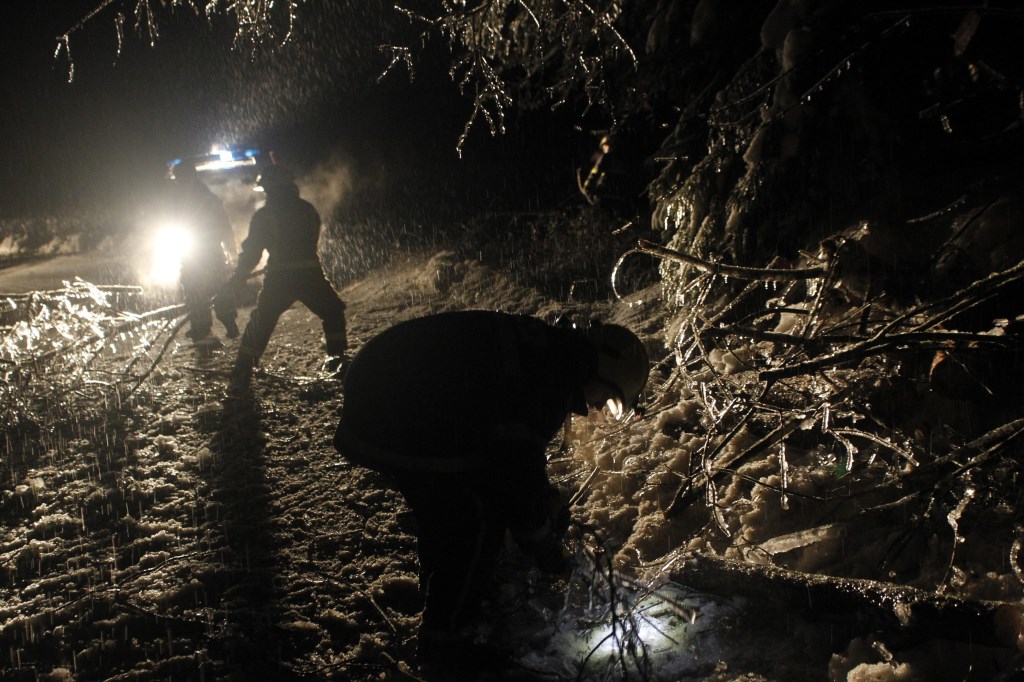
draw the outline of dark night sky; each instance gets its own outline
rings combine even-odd
[[[255,141],[325,117],[345,91],[363,89],[375,55],[369,52],[374,38],[349,31],[361,41],[336,41],[346,52],[365,52],[365,59],[343,60],[359,68],[344,68],[320,36],[303,37],[270,58],[253,58],[230,49],[230,35],[224,26],[211,26],[182,10],[162,15],[161,38],[152,49],[145,39],[128,30],[121,56],[117,56],[114,6],[103,12],[71,37],[76,77],[68,84],[65,59],[53,59],[57,35],[75,25],[90,4],[65,0],[16,0],[3,11],[18,13],[15,19],[2,22],[10,34],[4,42],[17,52],[8,62],[19,64],[7,76],[3,126],[8,142],[4,201],[17,186],[29,196],[104,191],[104,180],[115,186],[159,166],[166,159],[203,150],[211,144]],[[308,31],[331,31],[331,26],[308,22]]]
[[[381,0],[312,0],[302,5],[297,39],[272,53],[255,56],[231,49],[231,28],[222,20],[210,24],[186,10],[163,11],[160,38],[154,48],[126,25],[124,48],[117,56],[114,4],[71,37],[76,77],[68,84],[65,59],[53,60],[56,37],[75,25],[99,0],[8,0],[1,11],[6,69],[0,124],[4,133],[5,163],[0,166],[0,216],[50,211],[100,200],[113,201],[145,190],[145,183],[160,178],[165,160],[206,150],[213,143],[245,143],[276,149],[302,171],[338,151],[358,164],[387,166],[408,174],[400,182],[433,181],[448,174],[480,177],[476,169],[504,165],[525,153],[516,134],[494,141],[482,129],[475,131],[462,162],[456,159],[455,144],[470,105],[455,92],[441,63],[421,65],[412,84],[402,72],[376,82],[386,62],[378,47],[398,30],[408,30],[408,24]],[[571,161],[563,168],[567,183],[571,176]]]

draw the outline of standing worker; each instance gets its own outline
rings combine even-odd
[[[589,407],[607,406],[617,419],[634,407],[646,383],[649,370],[648,356],[640,340],[624,327],[594,323],[587,331],[550,326],[535,318],[487,311],[466,311],[437,314],[400,323],[370,340],[354,357],[343,383],[344,405],[333,445],[350,461],[387,474],[417,517],[421,585],[425,602],[418,642],[418,658],[427,665],[453,663],[488,667],[500,663],[501,649],[475,643],[472,629],[507,530],[541,570],[558,575],[569,567],[561,539],[569,523],[568,510],[547,477],[545,449],[571,413],[586,415]]]
[[[239,333],[236,321],[237,311],[232,297],[214,296],[223,286],[228,274],[228,258],[233,257],[237,250],[231,223],[221,201],[199,178],[193,163],[184,159],[173,166],[174,210],[190,230],[191,243],[182,256],[180,275],[180,286],[189,317],[189,329],[185,335],[195,342],[216,341],[211,336],[212,326],[211,303],[218,320],[222,323],[228,338],[237,338]]]
[[[335,370],[341,362],[347,345],[345,306],[325,276],[318,254],[318,246],[321,224],[320,216],[312,205],[301,198],[293,175],[285,168],[277,164],[266,167],[257,180],[257,184],[266,194],[265,204],[253,214],[247,238],[243,241],[236,270],[229,283],[233,290],[240,288],[261,259],[265,250],[269,253],[263,287],[249,321],[242,335],[238,354],[231,380],[231,391],[239,391],[248,386],[252,372],[264,351],[280,316],[296,301],[300,301],[321,319],[329,358],[327,368]]]

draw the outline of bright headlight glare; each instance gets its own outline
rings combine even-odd
[[[155,232],[153,244],[154,258],[162,260],[172,260],[178,262],[191,251],[193,245],[191,232],[183,225],[178,223],[169,223],[164,225]]]
[[[192,247],[192,236],[190,232],[184,225],[176,223],[168,223],[154,231],[151,248],[149,279],[153,284],[164,286],[171,286],[177,282],[183,258],[188,254]]]

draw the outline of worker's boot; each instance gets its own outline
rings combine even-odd
[[[235,339],[239,337],[240,331],[236,321],[233,319],[227,319],[229,320],[222,321],[225,328],[225,336],[229,339]]]
[[[249,392],[253,369],[251,364],[243,362],[238,362],[231,372],[227,389],[227,395],[231,398],[239,398],[245,395]]]
[[[324,362],[321,368],[322,372],[328,375],[330,379],[343,380],[349,366],[350,358],[345,354],[329,356]]]

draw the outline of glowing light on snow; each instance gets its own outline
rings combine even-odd
[[[184,225],[177,223],[167,223],[157,230],[151,243],[151,258],[148,276],[149,283],[155,286],[170,287],[177,284],[183,257],[187,255],[192,246],[192,236],[190,232]]]
[[[617,679],[620,674],[631,680],[635,671],[641,679],[653,670],[659,671],[656,679],[676,679],[693,676],[696,670],[719,659],[720,653],[716,631],[723,617],[733,613],[733,607],[717,603],[677,585],[667,583],[653,592],[629,596],[619,593],[625,600],[617,605],[618,617],[613,620],[607,616],[596,622],[586,613],[567,611],[563,616],[563,627],[552,637],[548,653],[527,658],[526,662],[535,669],[548,671],[575,669],[581,679]],[[597,606],[592,603],[588,610]]]
[[[591,659],[597,662],[612,657],[618,656],[625,639],[630,637],[650,653],[658,653],[679,647],[687,638],[687,629],[693,622],[692,618],[683,618],[676,610],[669,607],[658,597],[651,595],[646,600],[641,600],[634,605],[635,631],[625,632],[622,620],[615,626],[607,622],[592,629],[586,636],[587,647],[593,652]]]

